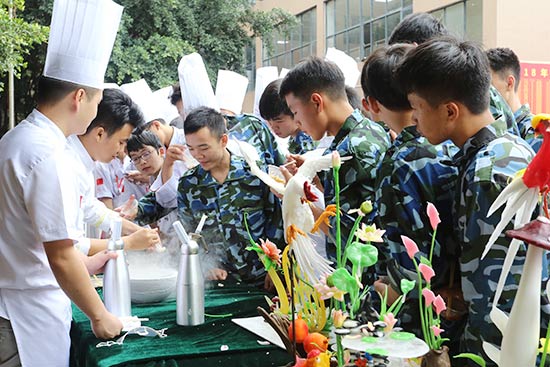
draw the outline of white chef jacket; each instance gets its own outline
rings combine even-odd
[[[67,366],[69,362],[70,339],[69,334],[71,314],[70,301],[60,288],[51,270],[42,242],[77,238],[79,232],[77,226],[79,207],[79,199],[74,174],[65,156],[66,139],[61,130],[50,120],[36,109],[29,116],[0,140],[0,227],[0,316],[10,320],[15,335],[22,366]]]
[[[173,173],[170,179],[163,184],[162,181],[162,170],[158,175],[156,179],[151,186],[150,190],[155,192],[156,201],[164,208],[173,208],[177,207],[177,189],[180,177],[189,169],[197,165],[198,163],[186,149],[185,155],[186,161],[178,161],[174,162]],[[178,144],[181,145],[186,145],[184,130],[173,127],[174,130],[170,145]]]

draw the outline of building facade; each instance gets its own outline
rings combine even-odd
[[[544,65],[550,64],[550,47],[545,46],[550,38],[550,23],[546,18],[550,11],[550,1],[546,0],[404,0],[256,0],[255,7],[259,10],[268,10],[276,7],[285,9],[298,17],[298,25],[288,34],[274,34],[269,43],[259,39],[247,50],[249,70],[249,77],[253,81],[255,68],[266,66],[276,66],[280,68],[290,68],[302,59],[311,55],[324,56],[328,47],[334,47],[347,53],[359,63],[375,49],[385,44],[394,27],[407,15],[413,12],[429,12],[442,21],[451,32],[464,38],[482,43],[486,48],[501,47],[508,47],[514,50],[524,64],[525,85],[523,89],[539,96],[525,94],[526,99],[535,97],[541,102],[538,109],[550,108],[550,103],[545,104],[541,96],[550,95],[545,89],[550,88],[550,78],[545,72],[537,73],[537,79],[533,79],[532,63],[539,65],[541,70],[545,70]],[[537,84],[526,86],[532,81]]]

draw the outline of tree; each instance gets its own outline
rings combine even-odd
[[[106,75],[106,81],[122,84],[145,78],[153,90],[175,83],[178,79],[177,72],[178,63],[182,56],[194,51],[199,52],[203,57],[212,81],[215,82],[217,70],[222,68],[240,72],[244,70],[243,48],[255,37],[263,37],[276,30],[286,32],[297,23],[295,17],[279,8],[268,12],[254,10],[249,0],[114,0],[125,7],[121,24]],[[46,45],[43,43],[29,49],[33,56],[27,60],[27,68],[22,70],[20,79],[16,81],[16,101],[18,120],[25,117],[33,107],[32,96],[45,61]],[[27,6],[21,15],[25,21],[46,25],[50,23],[53,0],[26,0]],[[6,124],[4,115],[0,114],[2,127]],[[1,95],[2,105],[4,110],[6,96]]]

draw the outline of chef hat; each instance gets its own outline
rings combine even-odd
[[[140,108],[144,116],[145,121],[149,122],[156,119],[163,118],[162,113],[158,107],[157,99],[154,97],[153,93],[147,83],[143,78],[135,82],[124,84],[120,86],[121,90],[130,96],[130,97]]]
[[[158,107],[158,111],[162,113],[162,117],[168,124],[175,118],[179,116],[178,110],[175,106],[171,104],[170,99],[173,90],[172,86],[167,86],[156,91],[152,92]]]
[[[345,78],[345,85],[352,87],[356,87],[360,72],[358,68],[357,63],[354,59],[342,51],[335,48],[328,48],[326,54],[325,59],[333,62],[341,69],[344,74]]]
[[[81,85],[99,89],[103,88],[104,75],[108,64],[120,21],[123,7],[110,0],[55,0],[53,9],[49,40],[44,71],[44,76]]]
[[[269,66],[267,67],[263,67],[256,70],[255,96],[254,99],[254,115],[260,116],[259,107],[259,102],[262,95],[265,89],[269,83],[279,78],[278,69],[276,66]]]
[[[188,55],[183,56],[178,67],[178,72],[182,99],[185,115],[195,108],[203,106],[210,107],[219,111],[218,103],[213,91],[212,86],[205,67],[202,57],[197,53],[193,53]]]
[[[219,70],[218,73],[216,88],[216,97],[220,108],[230,111],[237,115],[241,113],[243,103],[248,87],[248,78],[234,72],[226,70]]]
[[[114,83],[105,83],[104,82],[102,90],[103,89],[120,89],[120,86],[118,84]]]
[[[279,79],[283,79],[288,73],[290,70],[286,68],[282,68],[279,74]]]

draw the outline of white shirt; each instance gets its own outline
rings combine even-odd
[[[95,197],[95,181],[93,172],[95,167],[95,163],[77,136],[73,135],[66,140],[68,141],[66,154],[71,163],[70,163],[74,170],[81,204],[80,208],[78,228],[81,232],[79,239],[79,248],[82,252],[87,254],[90,246],[89,241],[86,237],[86,232],[84,227],[84,223],[98,228],[105,232],[109,232],[111,220],[119,216],[108,208],[100,201]]]
[[[39,111],[34,110],[28,117],[0,140],[0,227],[0,316],[10,320],[16,340],[21,364],[26,367],[65,366],[69,364],[71,309],[70,300],[60,288],[49,265],[43,243],[53,241],[69,239],[75,240],[78,236],[77,226],[79,207],[79,200],[75,175],[65,153],[67,141],[61,130]],[[36,350],[39,345],[40,353]]]
[[[66,160],[65,152],[66,138],[60,129],[39,111],[34,110],[30,115],[0,140],[0,219],[0,289],[20,289],[60,288],[49,265],[42,242],[77,238],[78,194],[74,185],[74,174]]]

